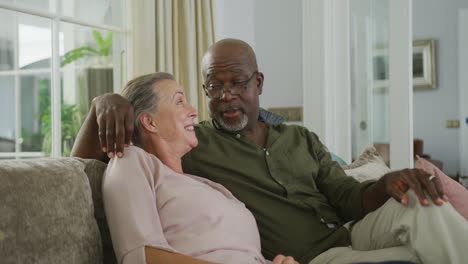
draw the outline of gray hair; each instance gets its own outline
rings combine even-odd
[[[132,105],[134,110],[134,132],[132,138],[132,143],[138,146],[142,145],[141,138],[141,131],[140,116],[144,113],[156,113],[158,107],[159,97],[157,93],[155,92],[154,87],[158,82],[165,80],[175,80],[172,74],[161,72],[157,72],[150,74],[144,75],[133,79],[127,83],[122,92],[122,96],[126,98]]]

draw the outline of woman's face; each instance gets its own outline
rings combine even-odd
[[[187,102],[183,89],[178,85],[176,81],[170,80],[164,80],[157,83],[155,89],[159,96],[158,110],[154,116],[155,121],[158,125],[159,130],[158,133],[163,140],[171,144],[175,150],[181,150],[184,154],[197,146],[198,142],[194,130],[194,120],[197,116],[196,109]]]

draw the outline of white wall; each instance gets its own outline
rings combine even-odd
[[[413,0],[413,39],[437,39],[437,45],[437,90],[415,91],[413,99],[414,137],[424,139],[424,152],[428,154],[433,158],[444,162],[444,172],[450,175],[456,175],[459,167],[459,129],[449,129],[445,127],[447,119],[459,119],[459,97],[457,59],[457,17],[459,8],[468,8],[468,1],[464,0],[441,1],[437,0]]]
[[[468,176],[468,105],[466,101],[468,97],[468,75],[466,74],[468,71],[468,50],[465,48],[468,47],[468,9],[463,9],[459,11],[458,23],[459,21],[458,35],[459,39],[458,43],[459,61],[459,77],[460,97],[459,101],[460,105],[461,120],[460,143],[460,176]],[[468,188],[468,178],[466,178],[464,186]]]
[[[255,50],[255,1],[249,0],[218,0],[214,1],[215,39],[215,41],[226,38],[237,38],[245,41],[251,45]]]
[[[256,50],[260,69],[265,75],[264,93],[261,98],[261,103],[263,107],[277,107],[302,106],[302,14],[302,0],[256,0],[255,34]]]
[[[228,0],[216,0],[215,7],[216,40],[224,38],[239,38],[249,43],[254,49],[256,53],[260,71],[264,72],[265,78],[264,91],[261,97],[261,106],[265,108],[274,107],[302,106],[302,0],[284,0],[238,0],[234,1]]]

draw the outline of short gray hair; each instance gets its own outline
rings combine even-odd
[[[157,72],[150,74],[144,75],[133,79],[127,83],[122,92],[122,96],[129,100],[134,109],[134,132],[132,138],[132,143],[138,146],[142,145],[141,138],[141,125],[139,120],[141,115],[144,113],[156,113],[158,109],[159,96],[154,89],[154,85],[163,80],[175,80],[172,74],[161,72]]]

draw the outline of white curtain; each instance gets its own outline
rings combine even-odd
[[[198,108],[198,121],[205,120],[209,118],[205,97],[202,87],[201,61],[204,53],[210,45],[214,42],[213,7],[213,0],[155,0],[156,20],[156,71],[164,71],[174,74],[175,78],[184,88],[190,103]]]
[[[152,73],[156,71],[155,62],[155,41],[156,37],[155,34],[156,30],[155,23],[155,5],[154,1],[142,0],[132,0],[129,5],[130,9],[130,24],[131,30],[128,36],[128,58],[127,65],[128,69],[127,79],[129,80],[142,75]],[[126,80],[122,83],[122,87],[125,84]]]

